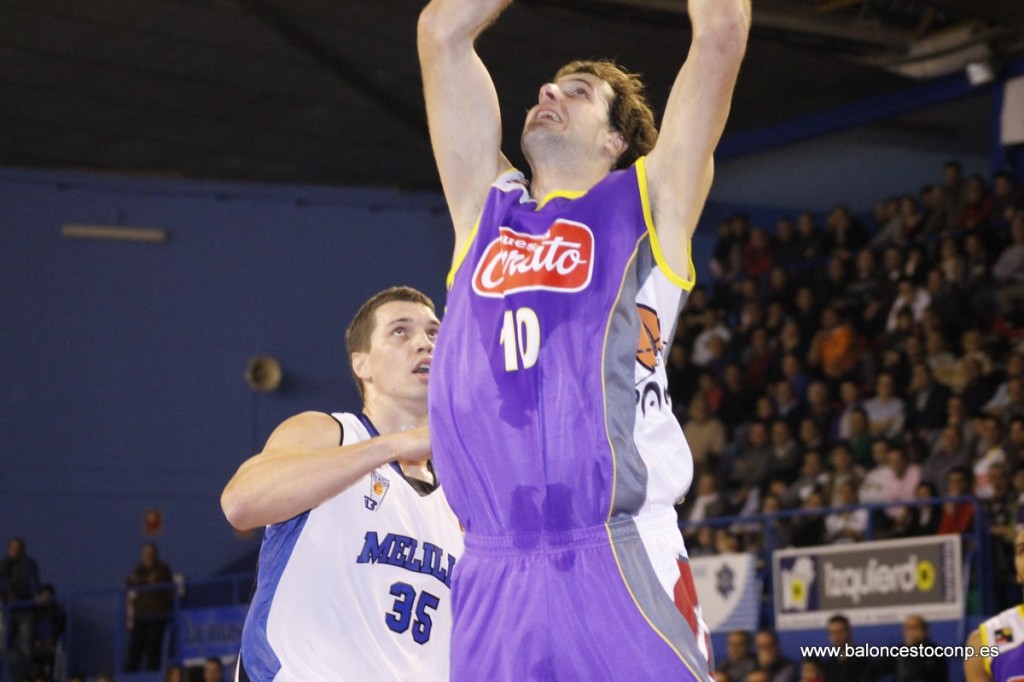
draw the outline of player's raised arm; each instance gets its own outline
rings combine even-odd
[[[501,154],[501,123],[497,96],[491,77],[474,49],[474,41],[512,0],[432,0],[420,15],[418,30],[418,46],[432,146],[456,233],[456,253],[460,252],[482,206],[488,187],[507,164]]]
[[[688,56],[671,90],[656,144],[647,159],[647,171],[656,228],[663,252],[672,270],[684,276],[688,273],[688,246],[710,188],[713,174],[712,154],[723,132],[730,108],[732,95],[745,49],[751,21],[751,0],[689,0],[688,8],[693,34]]]
[[[371,439],[344,446],[339,446],[341,433],[339,424],[332,416],[319,412],[306,412],[290,418],[278,426],[270,436],[262,452],[245,461],[226,486],[221,497],[222,510],[233,527],[243,530],[285,521],[313,508],[344,490],[374,469],[392,460],[422,460],[430,458],[427,428],[423,427]]]

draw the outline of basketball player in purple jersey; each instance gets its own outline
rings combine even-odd
[[[713,178],[712,154],[724,128],[750,25],[750,0],[688,0],[694,39],[666,106],[659,137],[638,79],[608,61],[570,63],[540,90],[537,104],[528,111],[521,141],[532,175],[530,182],[501,155],[499,101],[473,43],[510,0],[432,0],[420,17],[418,43],[432,143],[456,235],[445,321],[434,357],[429,402],[431,450],[452,507],[466,530],[465,551],[453,580],[452,680],[713,680],[708,631],[702,620],[673,506],[692,481],[692,456],[668,402],[663,350],[694,280],[689,244]]]
[[[966,644],[974,649],[975,655],[964,660],[965,682],[1024,682],[1024,602],[987,620],[971,633]],[[1017,583],[1024,585],[1024,510],[1018,510],[1015,540],[1015,570]]]

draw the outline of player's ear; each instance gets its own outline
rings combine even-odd
[[[353,352],[350,357],[350,361],[353,372],[359,379],[366,380],[370,378],[368,364],[368,354],[363,352]]]
[[[628,143],[620,131],[616,130],[612,130],[605,144],[605,148],[612,160],[613,169],[617,164],[618,160],[628,147]]]

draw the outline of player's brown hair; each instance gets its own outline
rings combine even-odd
[[[425,305],[436,314],[435,306],[431,299],[420,291],[407,286],[396,286],[384,290],[376,294],[365,302],[357,312],[346,331],[346,343],[350,367],[361,398],[365,399],[364,386],[362,380],[356,375],[351,365],[352,354],[356,352],[365,352],[369,350],[371,337],[375,329],[376,321],[375,314],[378,308],[387,303],[395,301],[406,301]]]
[[[653,148],[658,134],[654,121],[654,115],[645,93],[645,88],[638,74],[630,73],[611,60],[576,60],[562,67],[556,74],[554,80],[576,73],[587,73],[602,79],[612,88],[614,96],[609,105],[609,120],[611,128],[621,134],[628,145],[616,161],[614,169],[626,168]]]

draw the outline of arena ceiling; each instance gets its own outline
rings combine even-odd
[[[415,28],[421,0],[0,0],[0,165],[142,173],[165,176],[336,185],[377,185],[423,188],[438,186],[427,139],[415,47]],[[1024,54],[1024,3],[1019,0],[754,0],[755,22],[727,133],[781,124],[803,114],[827,112],[871,96],[899,92],[940,74],[961,71],[966,61],[989,60],[995,67]],[[684,0],[519,0],[481,40],[478,48],[494,75],[506,113],[505,139],[518,139],[520,115],[535,99],[537,88],[561,63],[577,57],[609,56],[644,74],[655,103],[663,102],[689,42]],[[956,140],[989,121],[984,107],[961,107],[903,118],[893,130],[919,128],[945,140]]]

